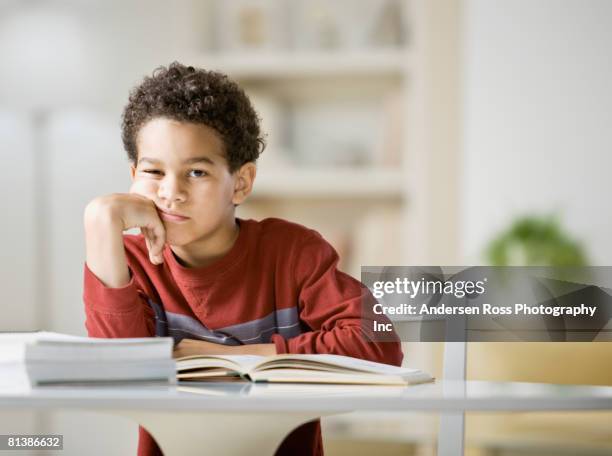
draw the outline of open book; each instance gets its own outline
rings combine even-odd
[[[404,368],[338,355],[327,355],[286,354],[267,357],[248,355],[199,355],[177,358],[177,377],[179,381],[234,380],[245,380],[255,382],[286,383],[365,384],[386,385],[406,385],[433,381],[433,377],[426,373],[417,369]]]

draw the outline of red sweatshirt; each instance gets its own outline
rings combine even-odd
[[[169,246],[164,247],[164,264],[154,266],[149,260],[144,238],[140,235],[124,235],[124,244],[131,277],[130,283],[121,288],[107,288],[85,265],[84,294],[87,330],[91,337],[118,337],[172,336],[177,342],[183,338],[199,339],[229,345],[260,343],[274,343],[278,353],[331,353],[351,356],[399,366],[403,357],[399,342],[374,343],[367,331],[373,326],[368,322],[362,326],[361,298],[364,292],[367,300],[371,296],[357,280],[337,270],[338,254],[316,231],[279,219],[267,219],[260,221],[237,219],[240,229],[238,237],[231,249],[224,257],[208,266],[197,268],[186,268],[179,264]],[[277,450],[277,455],[323,455],[319,420],[301,426],[290,434]],[[162,454],[153,439],[141,427],[138,455],[145,456]]]

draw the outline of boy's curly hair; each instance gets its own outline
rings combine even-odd
[[[245,92],[237,84],[222,73],[200,69],[174,62],[167,67],[159,67],[130,92],[129,100],[124,110],[122,118],[122,140],[129,159],[135,164],[137,160],[136,138],[139,131],[146,122],[157,117],[163,117],[179,121],[203,124],[214,129],[220,135],[225,147],[226,157],[230,172],[234,172],[244,164],[256,161],[266,144],[260,130],[260,120]]]

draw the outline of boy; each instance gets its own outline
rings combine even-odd
[[[317,232],[280,219],[246,220],[235,219],[235,207],[244,202],[252,189],[256,173],[255,162],[264,146],[257,115],[242,89],[224,75],[175,64],[157,70],[132,91],[123,115],[122,138],[131,163],[132,185],[128,194],[112,194],[93,199],[85,210],[86,261],[84,279],[84,297],[88,335],[96,337],[172,336],[177,343],[174,356],[204,353],[223,353],[269,355],[280,353],[334,353],[399,365],[403,357],[398,342],[375,343],[361,324],[361,297],[364,289],[358,281],[336,270],[337,253]],[[307,455],[323,454],[318,420],[299,427],[286,438],[276,454]],[[162,454],[153,439],[141,427],[138,455]],[[123,235],[123,231],[138,226],[142,235]]]

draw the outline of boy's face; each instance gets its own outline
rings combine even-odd
[[[154,118],[141,128],[137,137],[138,160],[136,166],[132,166],[132,182],[130,193],[139,194],[152,200],[158,208],[158,213],[166,228],[166,241],[169,245],[186,247],[192,244],[214,238],[216,234],[234,224],[234,205],[242,202],[248,193],[240,191],[244,187],[241,175],[242,169],[234,173],[230,173],[224,153],[222,140],[214,130],[204,125],[176,121],[164,118]]]

